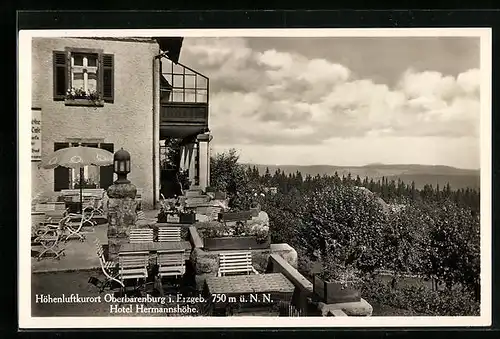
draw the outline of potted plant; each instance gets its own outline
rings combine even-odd
[[[322,272],[314,274],[313,292],[323,303],[330,304],[352,302],[357,302],[361,300],[361,292],[360,288],[361,284],[360,272],[351,266],[336,266],[332,267],[324,268]]]
[[[328,249],[322,259],[322,268],[320,272],[313,275],[313,293],[323,302],[328,304],[350,302],[358,302],[361,298],[361,284],[362,286],[361,272],[356,266],[357,261],[361,256],[365,247],[356,247],[351,244],[342,246],[335,240],[332,245],[327,247]]]
[[[179,222],[179,218],[178,217],[179,213],[175,202],[171,199],[165,199],[161,201],[160,211],[157,217],[157,221],[158,223]]]

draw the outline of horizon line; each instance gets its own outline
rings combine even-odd
[[[439,167],[445,167],[462,170],[479,171],[482,169],[480,168],[467,168],[441,164],[429,164],[407,163],[370,163],[362,165],[343,165],[321,164],[275,164],[263,163],[243,161],[242,160],[241,164],[246,164],[266,166],[298,166],[303,167],[324,166],[345,168],[349,167],[354,168],[360,168],[372,166],[416,166]]]

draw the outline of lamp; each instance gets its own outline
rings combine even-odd
[[[130,153],[126,151],[122,148],[114,154],[113,164],[114,166],[114,172],[117,174],[118,178],[115,182],[115,184],[128,184],[131,182],[127,178],[127,174],[130,173]]]

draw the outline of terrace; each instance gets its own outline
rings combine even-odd
[[[157,217],[160,211],[147,211],[140,215],[140,220],[136,223],[137,229],[153,229],[157,235],[158,229],[166,225],[179,227],[181,236],[180,243],[188,243],[185,254],[185,272],[179,277],[160,280],[160,289],[155,281],[157,265],[148,265],[148,275],[141,283],[140,294],[145,296],[166,298],[163,303],[156,300],[152,302],[136,304],[132,307],[166,308],[195,307],[198,315],[217,315],[322,316],[371,315],[372,307],[365,301],[332,305],[328,305],[314,297],[312,284],[296,270],[297,258],[295,250],[286,244],[273,244],[263,245],[259,248],[248,248],[248,237],[242,243],[240,238],[235,238],[230,242],[218,242],[210,248],[205,248],[202,229],[212,222],[213,211],[207,211],[208,202],[199,200],[203,193],[188,191],[185,200],[191,200],[190,207],[195,213],[197,222],[190,224],[181,224],[177,221],[166,223],[158,223]],[[85,241],[70,240],[64,244],[66,254],[58,259],[48,257],[40,260],[32,257],[32,273],[33,316],[108,316],[121,315],[111,310],[112,303],[105,301],[103,297],[113,295],[117,290],[112,288],[100,290],[95,282],[105,280],[101,265],[95,249],[94,243],[96,239],[106,247],[108,223],[86,228],[83,232]],[[255,274],[226,275],[222,272],[224,257],[236,252],[246,253],[248,260],[245,267],[254,270]],[[79,296],[101,297],[101,301],[91,304],[64,304],[36,303],[36,295],[69,295],[78,293]],[[259,297],[272,299],[274,303],[267,303],[266,300],[250,303],[237,302],[237,308],[231,307],[227,301],[214,299],[212,303],[203,302],[192,304],[176,301],[174,297],[180,293],[184,296],[203,296],[207,302],[213,295],[224,295],[232,302]],[[151,312],[145,313],[139,308],[126,316],[165,316],[168,314]],[[161,248],[166,247],[157,241],[149,244],[135,244],[140,247],[157,248],[159,261]],[[233,267],[229,258],[229,270],[242,270],[241,263]],[[211,199],[212,207],[220,206],[220,202]],[[250,217],[249,222],[258,221],[257,217]],[[134,281],[132,291],[138,291]],[[130,249],[138,246],[122,246]]]

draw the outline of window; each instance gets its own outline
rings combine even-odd
[[[209,85],[207,77],[179,63],[176,64],[170,60],[164,58],[160,65],[161,69],[160,90],[162,94],[161,101],[163,103],[171,102],[188,103],[208,103],[208,87]]]
[[[95,166],[85,166],[83,180],[84,185],[83,188],[102,188],[106,189],[113,184],[113,165],[108,166],[103,166],[99,167]],[[63,189],[74,189],[79,188],[80,178],[80,171],[77,169],[75,170],[63,167],[58,167],[54,169],[54,191],[60,191]],[[114,144],[110,143],[103,143],[68,142],[64,143],[54,143],[54,151],[61,149],[80,145],[90,147],[95,147],[107,150],[113,153],[114,149]]]
[[[53,76],[54,89],[54,100],[65,100],[67,104],[71,101],[80,100],[98,102],[102,101],[110,103],[114,102],[114,56],[111,54],[104,54],[101,50],[79,49],[68,49],[64,51],[53,51],[54,77]]]
[[[85,54],[75,53],[71,55],[71,74],[70,87],[74,89],[83,89],[84,92],[90,93],[97,92],[97,71],[98,69],[97,64],[98,54]]]

